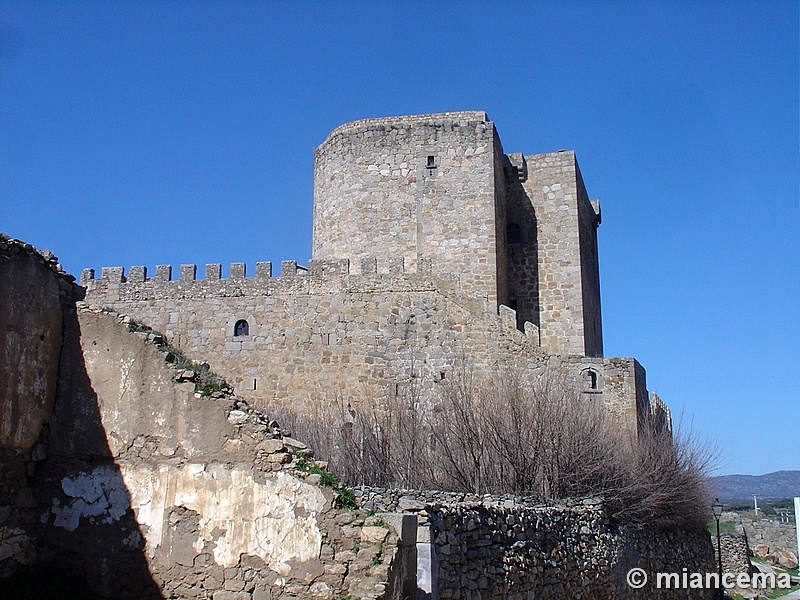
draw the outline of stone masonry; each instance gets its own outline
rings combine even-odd
[[[309,449],[222,384],[216,389],[202,387],[200,366],[178,363],[178,356],[161,335],[134,324],[128,316],[92,308],[76,300],[82,293],[53,257],[0,235],[0,349],[0,392],[0,598],[71,598],[263,600],[352,597],[390,600],[407,598],[413,585],[414,540],[402,538],[403,517],[373,516],[338,505],[338,489],[323,480],[324,464],[314,462]]]
[[[90,303],[122,312],[164,333],[189,356],[204,361],[234,384],[238,394],[256,406],[289,401],[301,404],[342,394],[357,401],[398,393],[413,377],[428,394],[463,361],[480,377],[490,377],[503,368],[531,369],[545,366],[562,371],[579,384],[588,402],[603,402],[626,429],[635,432],[652,414],[668,429],[669,410],[646,390],[645,371],[633,358],[603,358],[596,228],[600,223],[599,202],[589,199],[573,152],[561,151],[537,155],[505,154],[493,122],[480,110],[356,121],[336,128],[316,151],[314,189],[313,256],[307,267],[285,260],[275,278],[271,263],[257,263],[255,277],[247,277],[244,263],[231,264],[229,278],[221,278],[221,265],[207,265],[201,280],[194,265],[181,265],[176,280],[169,265],[158,265],[152,278],[144,266],[104,268],[99,279],[90,268],[80,277]]]

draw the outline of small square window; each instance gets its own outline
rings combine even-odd
[[[429,168],[436,168],[436,159],[434,155],[428,155],[426,161],[426,167]]]

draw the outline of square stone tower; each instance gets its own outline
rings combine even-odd
[[[571,150],[534,155],[510,154],[508,158],[517,180],[507,184],[507,244],[511,308],[516,308],[519,321],[530,321],[538,326],[541,346],[552,352],[599,357],[603,355],[597,235],[600,218],[599,202],[589,200],[575,156]]]
[[[393,259],[412,272],[420,259],[431,259],[434,274],[456,278],[460,292],[470,298],[484,299],[496,308],[502,304],[517,310],[519,328],[528,320],[539,328],[540,345],[552,353],[602,357],[602,337],[596,228],[599,223],[599,205],[589,201],[573,152],[562,152],[529,156],[519,154],[505,155],[493,123],[482,110],[354,121],[336,128],[316,151],[313,224],[313,259],[349,259],[357,271],[363,261]]]

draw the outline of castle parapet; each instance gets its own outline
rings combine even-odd
[[[343,124],[332,130],[318,149],[318,151],[334,138],[338,136],[351,134],[358,131],[381,130],[426,123],[453,124],[464,126],[472,122],[488,122],[488,114],[484,111],[457,111],[451,112],[401,116],[362,119]]]
[[[97,279],[94,269],[84,269],[81,274],[81,284],[88,289],[89,299],[97,303],[142,299],[157,299],[184,298],[196,296],[271,295],[281,289],[312,290],[316,293],[358,287],[359,283],[388,277],[405,281],[402,286],[409,289],[433,289],[430,280],[432,269],[430,258],[411,261],[396,256],[360,259],[356,265],[350,259],[314,259],[305,267],[292,260],[280,261],[280,276],[273,276],[273,262],[257,262],[254,276],[249,277],[246,262],[231,262],[227,277],[222,277],[222,265],[218,263],[205,264],[203,280],[197,278],[197,264],[181,264],[178,268],[177,279],[173,278],[173,267],[169,265],[156,265],[154,276],[150,276],[146,266],[132,266],[126,275],[124,267],[103,267]]]

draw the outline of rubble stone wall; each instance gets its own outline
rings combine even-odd
[[[749,557],[751,554],[747,536],[743,533],[724,533],[720,535],[720,540],[722,548],[722,572],[735,574],[742,573],[752,574],[753,568]],[[719,560],[716,535],[711,536],[715,559],[715,562]]]
[[[476,495],[448,492],[364,487],[355,489],[360,505],[365,508],[416,514],[421,528],[430,530],[417,535],[419,540],[430,540],[437,567],[436,597],[444,599],[477,599],[502,598],[524,600],[531,597],[546,599],[578,598],[604,600],[661,598],[668,600],[679,597],[713,598],[713,590],[688,590],[690,597],[675,589],[658,590],[653,583],[657,573],[711,573],[717,572],[708,532],[704,530],[680,530],[664,531],[645,527],[623,526],[610,523],[600,499],[576,499],[546,506],[527,497]],[[634,567],[644,569],[651,582],[637,591],[626,584],[626,574]]]
[[[777,520],[764,518],[757,520],[742,518],[741,521],[751,546],[761,545],[765,545],[772,550],[782,549],[792,552],[797,552],[796,530],[794,522],[781,522]]]

